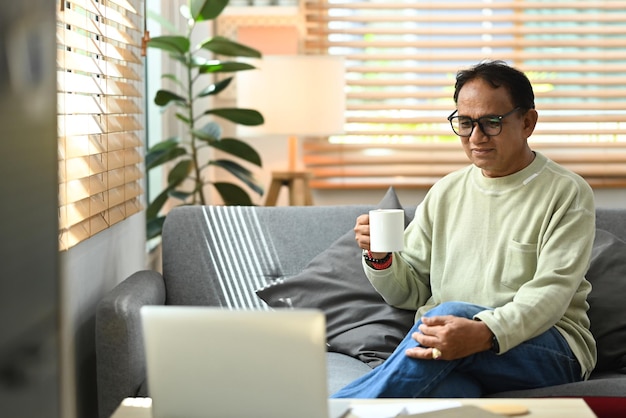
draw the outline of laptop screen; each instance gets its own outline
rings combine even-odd
[[[271,418],[328,418],[328,411],[326,369],[325,318],[322,312],[314,310],[277,310],[273,311],[235,310],[207,307],[171,306],[144,306],[141,311],[147,366],[148,389],[151,398],[154,418],[186,417],[191,418],[201,417],[238,418],[246,417]]]

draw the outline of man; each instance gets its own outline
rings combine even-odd
[[[595,229],[595,211],[592,191],[583,179],[529,148],[528,142],[538,119],[532,86],[524,74],[500,61],[482,63],[457,74],[454,97],[458,109],[448,118],[472,165],[446,176],[430,189],[405,232],[405,250],[395,254],[369,253],[369,217],[361,214],[355,226],[356,239],[364,252],[364,268],[371,283],[389,304],[400,308],[417,309],[416,323],[389,359],[383,364],[339,391],[334,397],[372,398],[377,397],[479,397],[490,393],[555,385],[585,379],[595,366],[596,356],[595,342],[590,332],[586,298],[591,288],[584,275],[588,267]]]

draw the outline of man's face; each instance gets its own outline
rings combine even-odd
[[[533,155],[527,143],[527,139],[533,132],[537,118],[537,112],[533,109],[525,113],[521,110],[513,113],[502,120],[502,130],[498,135],[490,137],[484,134],[477,123],[470,137],[460,137],[464,149],[466,154],[473,164],[482,169],[483,175],[487,177],[500,177],[512,174],[528,166],[533,161]],[[494,88],[482,79],[475,79],[466,83],[459,92],[457,102],[458,115],[476,119],[480,117],[491,115],[503,115],[513,110],[515,106],[506,89],[502,87]]]

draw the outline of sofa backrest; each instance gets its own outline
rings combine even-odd
[[[228,206],[188,206],[175,208],[168,214],[163,230],[163,273],[166,288],[167,304],[208,305],[237,308],[266,308],[265,304],[256,296],[255,291],[276,279],[291,276],[300,272],[310,260],[330,246],[333,242],[346,233],[352,233],[356,217],[373,209],[375,205],[344,205],[333,206],[242,207]],[[610,231],[626,241],[626,209],[597,209],[597,227]],[[406,209],[407,216],[413,217],[414,209]]]
[[[626,209],[608,208],[596,208],[596,227],[611,232],[622,240],[626,241]]]
[[[266,306],[254,295],[255,290],[264,286],[274,279],[294,275],[301,271],[312,258],[327,248],[338,238],[353,229],[357,216],[373,209],[375,205],[353,205],[345,206],[230,207],[224,206],[195,206],[177,207],[168,214],[163,230],[163,274],[166,285],[167,304],[215,305],[241,308]]]

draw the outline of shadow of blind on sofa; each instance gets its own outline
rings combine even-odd
[[[210,259],[210,268],[217,279],[219,286],[219,297],[224,307],[232,309],[269,309],[265,302],[256,296],[255,291],[267,285],[268,278],[273,278],[282,271],[276,252],[271,240],[265,233],[254,208],[248,207],[206,206],[202,208],[206,227],[205,234],[207,252]]]

